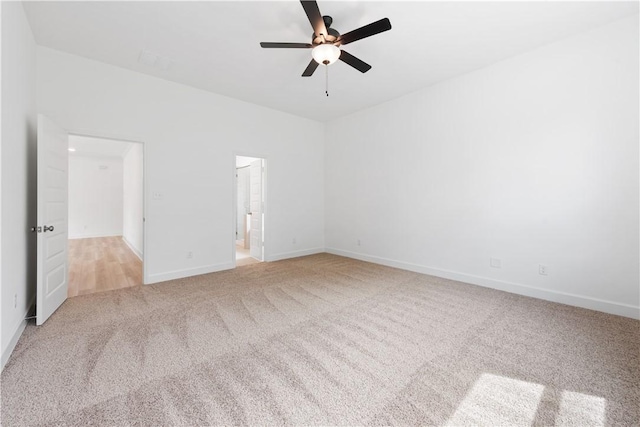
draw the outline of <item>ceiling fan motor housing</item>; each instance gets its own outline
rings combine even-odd
[[[338,31],[330,27],[333,21],[332,16],[323,16],[323,18],[328,34],[323,36],[312,33],[312,43],[314,46],[319,45],[325,43],[333,43],[337,40],[340,35]]]

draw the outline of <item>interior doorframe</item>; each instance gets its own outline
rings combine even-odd
[[[143,246],[142,250],[143,276],[143,285],[149,284],[148,253],[147,249],[148,247],[148,229],[147,225],[148,207],[147,197],[150,193],[148,188],[147,169],[147,161],[146,144],[141,140],[137,138],[131,138],[114,134],[96,132],[78,131],[68,129],[68,135],[97,138],[121,142],[126,142],[139,144],[142,146],[143,160]]]
[[[232,166],[231,170],[232,176],[232,196],[231,203],[233,207],[232,212],[231,243],[231,256],[233,268],[237,268],[236,249],[236,234],[235,232],[237,224],[237,189],[236,160],[237,156],[250,157],[263,160],[262,186],[263,200],[262,199],[263,209],[262,211],[264,220],[262,224],[263,230],[263,237],[262,262],[267,262],[269,259],[267,253],[268,246],[266,242],[268,242],[268,233],[271,227],[267,227],[268,215],[268,205],[267,201],[268,197],[268,176],[268,157],[263,154],[258,154],[254,152],[240,151],[234,151],[232,154]]]

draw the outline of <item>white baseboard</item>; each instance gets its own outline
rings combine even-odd
[[[236,268],[233,262],[219,264],[204,266],[195,268],[178,270],[149,275],[147,284],[151,284],[205,274]],[[321,253],[325,252],[324,248],[313,248],[315,249],[304,250],[278,254],[269,256],[265,261],[269,262],[274,261],[291,258]]]
[[[118,237],[122,236],[122,233],[99,233],[95,234],[89,234],[73,235],[69,235],[68,238],[69,240],[78,239],[91,238],[112,237]]]
[[[178,279],[221,271],[235,268],[234,267],[233,262],[204,266],[194,268],[178,270],[149,275],[147,284],[150,284],[162,282],[170,280]]]
[[[16,328],[13,334],[11,339],[7,345],[2,351],[1,360],[1,370],[3,370],[18,342],[27,325],[28,321],[24,320],[30,313],[34,312],[35,302],[35,295],[34,295],[29,305],[29,307],[22,317],[24,319],[18,323]]]
[[[276,254],[270,255],[264,259],[269,262],[299,257],[304,256],[312,255],[325,252],[325,248],[314,248],[310,249]]]
[[[327,247],[326,252],[337,255],[416,272],[467,283],[495,289],[517,294],[603,312],[636,319],[640,319],[640,307],[606,300],[551,290],[478,276],[404,262]]]
[[[140,251],[130,242],[128,240],[125,236],[121,236],[123,241],[140,260],[143,261],[143,259],[142,252]]]

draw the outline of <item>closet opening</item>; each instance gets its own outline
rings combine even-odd
[[[257,263],[264,261],[265,176],[266,159],[257,157],[235,156],[235,192],[236,196],[235,211],[235,232],[234,249],[236,267]]]

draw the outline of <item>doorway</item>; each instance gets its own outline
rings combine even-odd
[[[143,144],[133,142],[69,134],[68,223],[68,258],[69,262],[68,279],[68,297],[72,297],[110,290],[139,286],[143,284],[144,201],[143,168]]]
[[[266,159],[257,157],[235,156],[235,192],[236,196],[235,211],[235,239],[234,243],[235,265],[240,266],[258,263],[264,261],[264,244],[265,180],[265,173]]]

